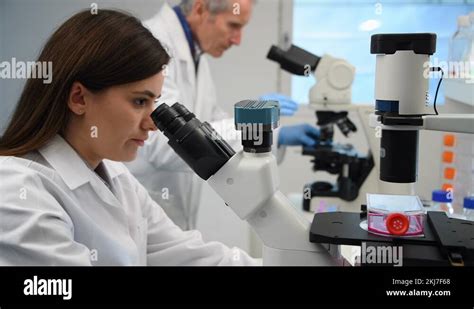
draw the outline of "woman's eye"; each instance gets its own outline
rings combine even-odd
[[[139,99],[135,99],[134,102],[135,105],[142,106],[146,104],[147,100],[143,98],[137,98]]]

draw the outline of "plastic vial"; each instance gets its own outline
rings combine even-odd
[[[464,208],[463,213],[466,220],[474,221],[474,196],[464,197]]]
[[[432,200],[431,211],[441,211],[445,212],[448,216],[452,215],[454,211],[452,204],[452,192],[450,191],[438,190],[434,190],[432,193]]]

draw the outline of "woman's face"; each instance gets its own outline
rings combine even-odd
[[[148,136],[148,132],[156,128],[150,116],[154,109],[154,104],[161,94],[164,77],[161,72],[151,77],[137,82],[111,87],[96,94],[83,89],[83,104],[79,107],[69,104],[71,110],[81,108],[80,113],[73,116],[73,124],[68,131],[71,138],[73,147],[94,167],[103,159],[109,159],[115,161],[130,161],[136,158],[138,147],[142,147]],[[71,96],[74,102],[74,85]],[[81,133],[75,135],[78,126]]]

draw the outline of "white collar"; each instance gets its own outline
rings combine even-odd
[[[73,190],[86,183],[92,181],[95,177],[99,177],[84,161],[69,143],[64,138],[59,135],[57,135],[44,146],[38,150],[44,158],[61,177],[71,190]],[[123,164],[107,160],[102,161],[111,180],[127,171]]]

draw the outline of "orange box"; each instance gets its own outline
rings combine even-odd
[[[449,168],[445,168],[444,173],[444,177],[447,179],[452,179],[450,180],[454,179],[456,173],[456,169],[454,168],[453,168],[447,167]]]
[[[454,146],[456,138],[453,134],[445,134],[444,137],[443,141],[445,146],[449,146],[450,147]]]
[[[444,151],[442,154],[442,161],[446,163],[453,163],[454,159],[454,153],[450,151]]]
[[[449,184],[450,183],[445,183],[444,185],[443,183],[442,190],[445,191],[452,191],[453,189],[453,185]]]

